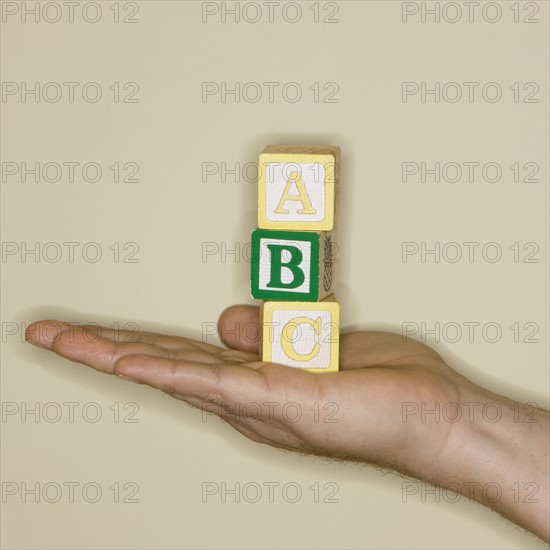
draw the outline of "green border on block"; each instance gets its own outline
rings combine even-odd
[[[319,278],[320,236],[320,232],[292,231],[256,229],[252,231],[251,240],[251,294],[253,298],[258,299],[272,301],[296,301],[317,302],[319,294]],[[289,291],[265,290],[259,288],[260,262],[260,243],[263,238],[282,239],[292,241],[311,242],[310,289],[309,293]]]

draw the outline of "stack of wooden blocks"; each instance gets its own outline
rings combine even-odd
[[[252,232],[251,276],[251,293],[254,298],[264,300],[261,310],[262,329],[260,351],[262,360],[318,373],[338,371],[339,351],[339,306],[333,294],[336,245],[335,228],[338,209],[338,180],[340,153],[339,147],[303,147],[270,145],[260,154],[258,172],[258,228]]]

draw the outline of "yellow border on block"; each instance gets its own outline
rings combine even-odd
[[[335,224],[335,186],[337,182],[338,166],[337,167],[338,157],[334,154],[320,153],[316,154],[308,153],[288,153],[262,152],[259,158],[258,201],[258,227],[264,229],[274,229],[315,231],[319,230],[326,231],[332,230]],[[266,165],[273,162],[292,163],[317,163],[326,166],[332,166],[333,170],[331,175],[325,180],[325,218],[321,221],[294,222],[290,221],[272,221],[266,218]]]
[[[272,327],[273,312],[276,310],[281,311],[330,311],[332,322],[337,324],[338,330],[338,342],[330,342],[331,347],[330,352],[330,363],[329,368],[309,368],[289,367],[314,373],[318,373],[339,372],[339,366],[340,323],[339,305],[331,295],[323,301],[317,302],[275,302],[271,301],[263,303],[262,318],[262,361],[272,362],[272,344],[271,339],[272,333],[269,334],[265,327],[266,320]]]

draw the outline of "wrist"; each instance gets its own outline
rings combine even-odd
[[[460,420],[446,419],[452,425],[447,432],[447,442],[437,461],[431,464],[423,473],[424,479],[443,488],[457,492],[470,500],[474,500],[500,513],[512,521],[525,527],[539,536],[548,539],[549,494],[548,487],[549,425],[548,412],[527,403],[521,403],[491,392],[468,382],[461,393],[461,414]]]

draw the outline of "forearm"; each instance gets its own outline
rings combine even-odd
[[[549,412],[496,394],[475,386],[467,399],[469,414],[452,428],[446,450],[441,456],[434,469],[427,471],[424,477],[430,482],[455,491],[496,511],[505,517],[548,541],[550,536],[549,477],[550,428]]]

